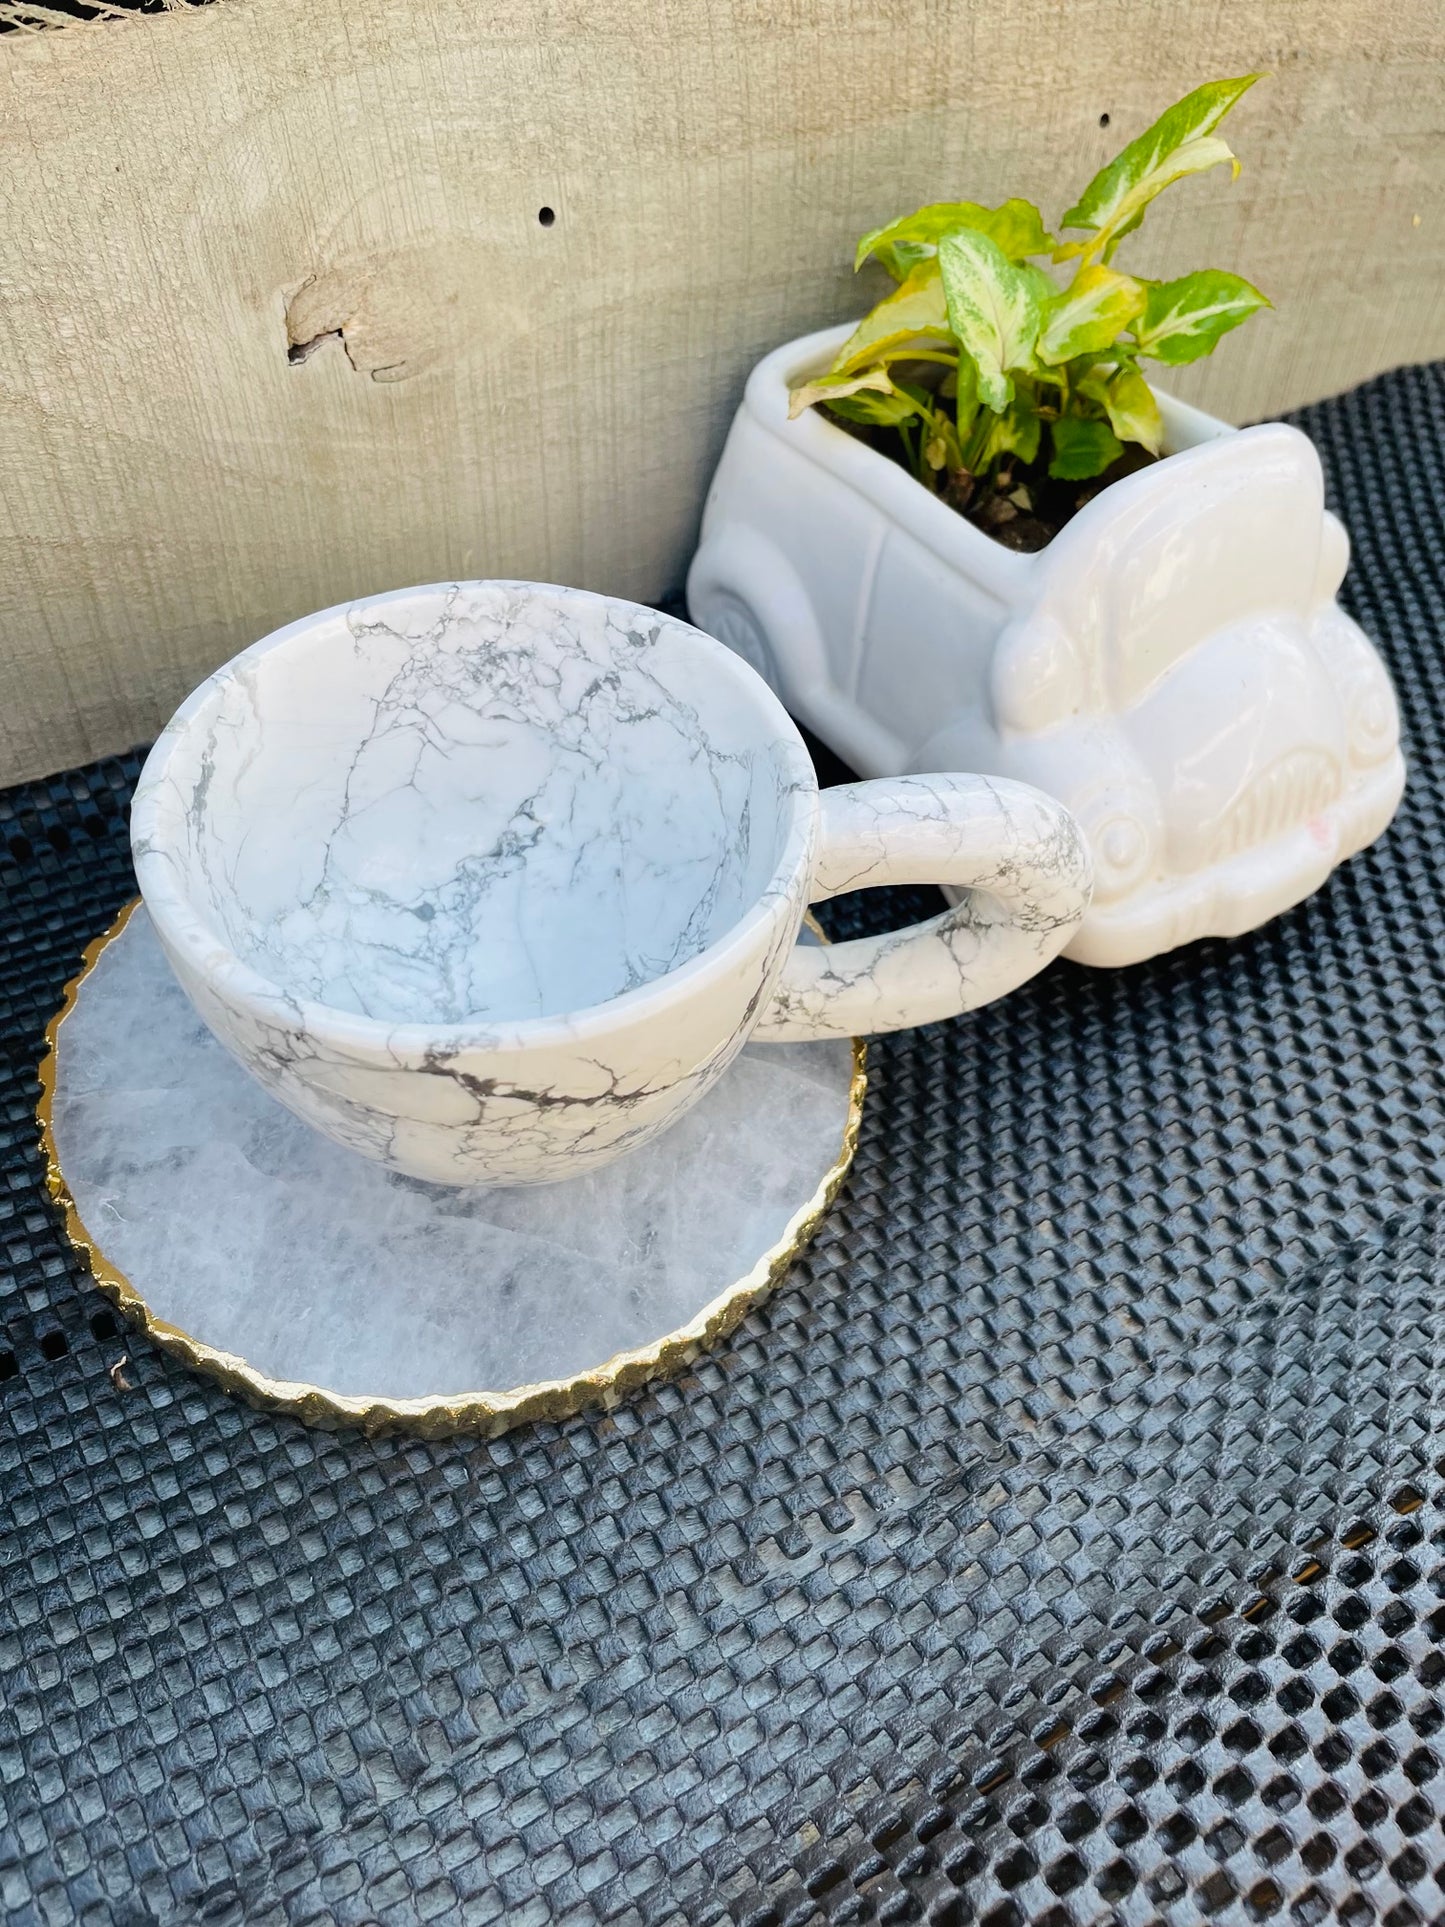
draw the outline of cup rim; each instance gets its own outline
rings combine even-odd
[[[758,933],[790,913],[792,885],[811,859],[818,812],[818,779],[798,729],[767,682],[732,650],[682,618],[626,598],[555,584],[508,578],[461,579],[407,586],[329,605],[270,632],[215,670],[181,703],[153,745],[143,766],[131,806],[131,844],[138,885],[159,937],[205,984],[268,1026],[304,1031],[317,1041],[396,1069],[398,1055],[452,1055],[469,1050],[508,1051],[582,1042],[684,1003],[708,980],[723,977],[737,960],[754,950]],[[387,1022],[297,995],[245,962],[179,884],[171,855],[176,793],[166,787],[167,767],[197,719],[245,668],[313,632],[320,623],[426,595],[478,588],[518,590],[633,611],[691,634],[712,668],[730,679],[760,713],[799,779],[789,793],[781,852],[767,883],[739,918],[694,957],[642,985],[573,1010],[517,1019]]]

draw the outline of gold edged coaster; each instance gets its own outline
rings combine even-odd
[[[736,1281],[717,1293],[682,1325],[633,1348],[616,1351],[597,1366],[566,1376],[504,1389],[412,1397],[346,1395],[316,1385],[269,1376],[238,1355],[212,1345],[158,1316],[106,1253],[82,1219],[61,1164],[55,1127],[60,1031],[103,953],[121,936],[142,901],[136,897],[83,953],[81,970],[67,983],[61,1007],[45,1029],[46,1052],[40,1067],[41,1096],[37,1108],[49,1193],[61,1211],[67,1238],[86,1258],[99,1289],[162,1349],[257,1407],[289,1414],[326,1429],[353,1425],[370,1434],[399,1429],[427,1438],[466,1433],[492,1437],[524,1421],[563,1418],[591,1406],[611,1406],[647,1381],[682,1370],[703,1352],[720,1343],[777,1284],[814,1235],[843,1182],[856,1149],[867,1082],[864,1043],[854,1040],[846,1118],[836,1159],[809,1195],[802,1199],[780,1235]]]

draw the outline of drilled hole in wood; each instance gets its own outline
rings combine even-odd
[[[549,206],[544,206],[539,209],[537,218],[540,225],[544,227],[551,227],[556,221],[556,212]]]

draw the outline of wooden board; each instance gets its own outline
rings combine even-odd
[[[651,598],[682,581],[708,476],[748,365],[775,342],[862,308],[876,291],[846,269],[855,235],[894,212],[942,195],[1033,195],[1054,216],[1091,171],[1170,99],[1207,76],[1271,68],[1229,124],[1247,171],[1184,184],[1153,212],[1129,259],[1147,273],[1228,264],[1261,283],[1279,306],[1176,386],[1235,419],[1272,412],[1401,361],[1445,354],[1441,284],[1445,28],[1438,0],[1240,0],[1230,8],[1127,0],[547,0],[218,0],[198,9],[0,39],[0,775],[9,782],[148,739],[201,674],[279,622],[352,594],[456,574],[531,575]]]

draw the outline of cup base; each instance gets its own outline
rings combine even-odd
[[[861,1044],[750,1045],[705,1099],[660,1140],[592,1176],[538,1189],[440,1187],[399,1176],[328,1141],[274,1102],[225,1052],[197,1017],[171,974],[144,909],[136,903],[91,948],[50,1030],[39,1111],[51,1189],[102,1290],[163,1348],[252,1402],[323,1426],[494,1434],[513,1424],[608,1403],[715,1344],[776,1284],[816,1229],[852,1161],[866,1084]]]

